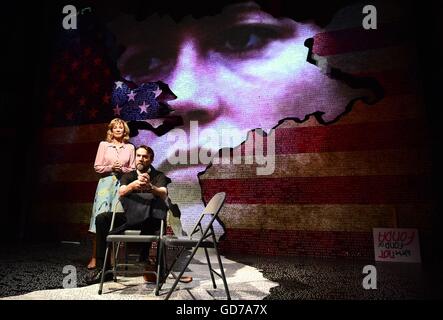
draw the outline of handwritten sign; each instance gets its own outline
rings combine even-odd
[[[418,229],[392,228],[374,228],[373,231],[374,249],[375,257],[375,261],[395,262],[413,262],[417,263],[421,262]]]

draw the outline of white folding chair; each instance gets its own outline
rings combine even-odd
[[[127,243],[140,243],[157,242],[157,271],[151,271],[143,270],[143,274],[152,273],[156,275],[156,282],[155,295],[159,295],[161,273],[163,269],[163,266],[160,258],[161,240],[165,233],[165,222],[162,218],[159,234],[157,235],[141,235],[141,230],[125,230],[123,234],[112,235],[108,235],[106,239],[107,245],[103,266],[103,270],[100,284],[98,294],[102,295],[103,284],[106,274],[112,273],[116,283],[117,279],[117,274],[124,274],[133,273],[135,272],[126,268],[135,264],[128,264],[127,251]],[[119,263],[118,258],[119,250],[122,243],[125,243],[125,263]],[[113,268],[109,270],[106,270],[107,260],[111,245],[112,245],[113,255]],[[110,231],[113,231],[116,212],[116,210],[120,201],[118,201],[114,208],[111,222]],[[124,267],[124,270],[119,270],[119,267]]]
[[[221,258],[218,249],[218,242],[216,238],[213,226],[213,223],[218,216],[220,210],[224,203],[226,195],[223,191],[213,196],[213,198],[209,201],[196,223],[189,236],[165,236],[160,239],[160,257],[164,262],[166,269],[165,275],[160,284],[160,289],[166,280],[169,274],[186,249],[193,248],[192,252],[185,262],[178,276],[174,275],[175,281],[168,293],[165,299],[167,300],[172,294],[186,269],[199,248],[204,248],[206,258],[209,269],[212,282],[214,289],[217,287],[214,278],[214,274],[220,277],[223,281],[224,286],[227,298],[229,301],[231,299]],[[166,264],[164,255],[168,247],[181,247],[181,249],[168,269]],[[213,248],[215,251],[220,269],[220,274],[212,268],[208,252],[208,248]],[[203,229],[202,221],[207,216],[211,217],[209,223]]]

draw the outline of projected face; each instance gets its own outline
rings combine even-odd
[[[126,49],[118,60],[118,67],[123,77],[139,85],[145,82],[160,80],[168,84],[178,98],[169,104],[175,109],[174,115],[180,115],[183,120],[183,127],[189,134],[191,121],[198,120],[200,137],[204,135],[206,129],[216,130],[221,136],[224,129],[243,133],[242,138],[234,141],[223,142],[221,138],[208,143],[204,138],[199,141],[189,141],[181,147],[187,150],[206,148],[216,150],[222,147],[233,147],[244,141],[247,130],[258,128],[266,130],[276,126],[281,119],[288,118],[304,119],[313,112],[322,112],[324,121],[331,121],[343,112],[348,102],[362,93],[322,74],[318,67],[306,61],[308,53],[303,41],[322,31],[319,27],[311,23],[298,23],[289,18],[278,19],[260,10],[258,6],[251,2],[230,6],[219,15],[196,19],[189,17],[177,24],[170,17],[154,15],[139,23],[128,16],[114,22],[112,28],[116,35],[118,43],[124,45]],[[173,150],[165,150],[169,144],[164,136],[158,137],[151,133],[145,133],[137,137],[141,143],[149,144],[159,155],[157,161],[167,158]]]

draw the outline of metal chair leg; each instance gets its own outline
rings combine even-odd
[[[128,243],[126,243],[124,244],[125,260],[125,271],[129,270],[128,269],[128,264],[127,266],[128,262]]]
[[[168,267],[167,262],[167,246],[162,243],[162,269],[163,269],[161,273],[162,277],[162,280],[160,281],[159,288],[159,292],[166,281],[170,273],[172,273],[172,270],[175,264],[178,259],[177,257],[175,258],[170,267]],[[178,256],[184,251],[185,250],[181,250],[180,254]]]
[[[217,288],[215,280],[213,273],[213,272],[210,260],[207,248],[205,246],[204,250],[206,257],[208,265],[211,278],[214,290],[215,289]]]
[[[172,293],[175,289],[178,283],[192,259],[196,253],[198,246],[196,246],[192,252],[188,260],[185,265],[182,269],[180,273],[177,277],[173,285],[165,298],[165,300],[168,300]],[[180,252],[182,253],[184,250]],[[172,268],[171,269],[172,271]]]
[[[101,280],[98,293],[100,296],[102,293],[103,285],[105,276],[107,260],[109,248],[110,245],[108,243],[107,246],[105,253],[105,256],[103,264],[102,274],[101,276]]]
[[[118,259],[117,252],[118,254],[118,248],[120,244],[120,243],[117,244],[117,248],[115,251],[114,248],[114,241],[113,244],[113,250],[114,254],[113,259],[113,281],[116,282],[117,282],[117,267]]]
[[[214,247],[218,261],[220,268],[222,279],[225,289],[226,294],[227,296],[227,300],[231,300],[231,299],[227,283],[225,274],[224,269],[219,252],[218,251],[216,243],[214,243]]]
[[[162,266],[163,255],[162,252],[162,245],[161,241],[158,241],[157,244],[157,252],[156,259],[157,267],[156,280],[156,284],[155,295],[157,296],[159,295],[160,287],[160,281],[164,281],[162,280],[159,279],[162,278],[162,271],[163,273]]]

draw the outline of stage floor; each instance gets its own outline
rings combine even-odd
[[[441,299],[443,295],[441,289],[443,282],[441,263],[427,264],[381,263],[349,258],[335,259],[291,257],[243,256],[223,256],[231,297],[235,300],[325,300],[357,299],[364,300]],[[55,300],[74,299],[89,300],[94,299],[117,300],[149,300],[164,299],[167,289],[172,286],[173,280],[169,278],[158,297],[154,295],[154,284],[145,284],[141,276],[119,277],[118,283],[110,282],[105,283],[102,296],[98,295],[98,284],[87,286],[84,279],[89,271],[85,268],[91,248],[85,244],[25,244],[12,246],[3,243],[1,247],[0,260],[0,299],[24,299]],[[221,280],[217,280],[217,288],[213,290],[203,252],[199,252],[193,260],[186,275],[193,275],[193,281],[188,284],[181,283],[170,299],[187,300],[221,300],[226,298]],[[362,272],[364,266],[370,264],[377,267],[377,289],[365,290],[361,284],[365,276]],[[68,265],[74,266],[77,273],[77,288],[63,289],[63,268]],[[217,261],[213,255],[211,262]]]

